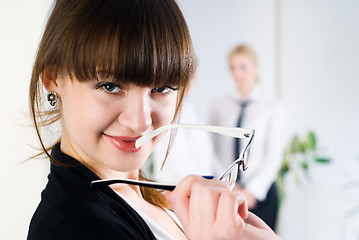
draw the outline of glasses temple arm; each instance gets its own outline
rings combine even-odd
[[[148,134],[141,137],[141,138],[137,139],[135,146],[138,148],[154,137],[167,130],[172,129],[176,129],[178,128],[189,129],[207,131],[216,133],[232,137],[242,138],[246,138],[250,136],[252,134],[254,130],[249,129],[237,128],[230,127],[216,126],[208,126],[189,124],[170,124],[172,125],[167,125],[159,128]]]
[[[155,182],[140,181],[121,179],[110,179],[106,180],[100,180],[92,181],[91,184],[92,188],[95,189],[99,188],[113,184],[120,183],[132,185],[135,185],[143,187],[148,187],[163,190],[169,191],[173,191],[175,189],[175,185],[173,185],[167,184],[169,185],[163,184],[159,184]]]

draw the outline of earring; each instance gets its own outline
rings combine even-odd
[[[47,100],[51,106],[55,106],[57,102],[57,94],[54,92],[49,92],[47,95]]]

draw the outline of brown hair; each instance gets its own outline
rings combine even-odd
[[[239,45],[232,49],[228,57],[228,61],[230,61],[233,56],[239,54],[243,54],[249,57],[253,62],[257,63],[257,58],[256,54],[254,50],[251,46],[242,44],[244,45]]]
[[[97,78],[99,69],[102,75],[113,76],[115,81],[122,83],[132,83],[138,86],[147,87],[160,87],[170,85],[179,87],[175,117],[178,113],[195,67],[193,47],[187,25],[181,12],[174,0],[81,0],[77,1],[69,0],[57,0],[54,4],[52,12],[47,22],[38,50],[33,68],[29,92],[30,104],[30,111],[42,150],[51,160],[55,161],[48,152],[51,147],[47,148],[44,143],[41,136],[41,127],[50,125],[61,118],[59,110],[55,109],[50,111],[44,109],[43,103],[45,102],[42,84],[39,77],[46,67],[52,65],[56,67],[57,74],[68,74],[72,80],[82,82]],[[166,208],[166,201],[160,193],[151,189],[141,188],[144,198],[154,204]],[[141,172],[139,178],[144,178]]]

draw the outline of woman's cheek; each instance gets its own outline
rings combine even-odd
[[[177,94],[171,94],[173,95],[169,96],[170,99],[164,103],[162,105],[159,110],[163,120],[163,125],[166,125],[171,123],[174,117],[174,116],[176,109],[177,98]]]

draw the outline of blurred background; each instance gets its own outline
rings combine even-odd
[[[295,135],[304,138],[310,130],[316,137],[316,155],[330,159],[329,163],[312,162],[306,167],[288,172],[284,177],[284,197],[281,204],[277,233],[284,239],[359,239],[359,134],[359,95],[359,1],[353,0],[202,0],[178,0],[189,26],[199,63],[197,80],[188,98],[195,106],[202,121],[206,123],[210,104],[213,100],[233,89],[234,85],[229,72],[227,59],[229,51],[236,45],[243,43],[253,46],[258,56],[260,79],[264,89],[281,99],[285,107],[286,121],[286,144],[289,148]],[[40,199],[40,192],[45,187],[48,170],[48,160],[21,162],[37,152],[31,147],[37,144],[28,113],[28,88],[32,64],[51,3],[49,0],[18,0],[8,1],[0,0],[0,53],[1,89],[0,100],[1,108],[0,141],[1,157],[0,239],[25,239],[30,219]]]

